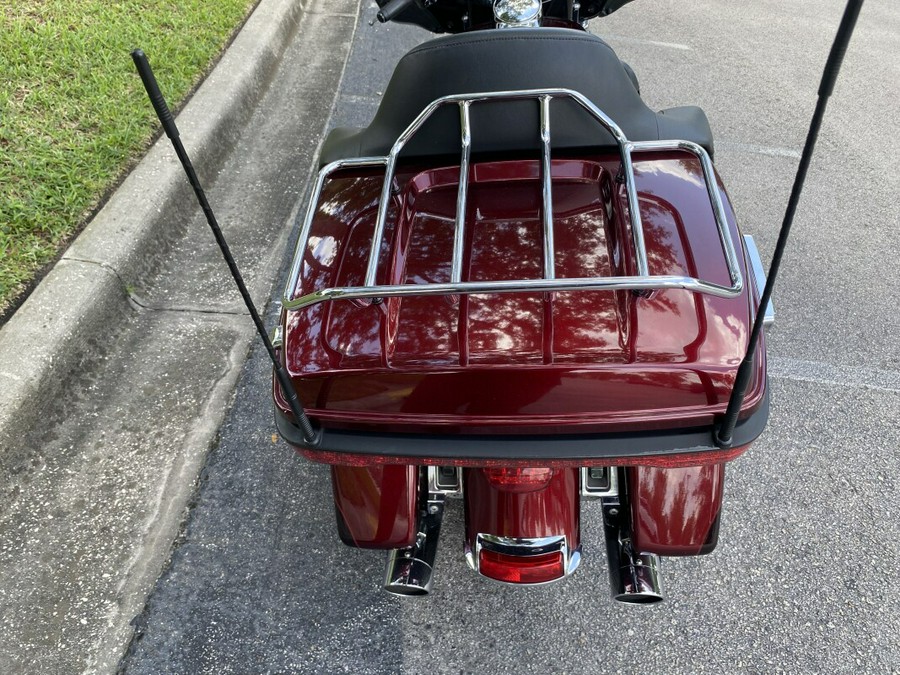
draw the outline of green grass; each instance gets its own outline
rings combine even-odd
[[[16,301],[31,280],[54,259],[128,167],[146,150],[147,144],[158,124],[130,59],[130,51],[137,46],[145,50],[171,108],[177,105],[202,76],[257,0],[0,0],[0,314]]]

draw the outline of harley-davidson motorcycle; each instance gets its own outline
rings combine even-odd
[[[330,464],[338,534],[347,546],[388,550],[386,590],[410,596],[429,592],[446,496],[461,496],[465,513],[464,559],[477,573],[508,584],[543,584],[570,576],[582,563],[581,502],[601,499],[613,596],[631,604],[660,601],[658,557],[708,554],[717,546],[726,463],[745,451],[766,425],[768,406],[764,341],[755,348],[753,373],[729,448],[717,447],[711,428],[727,404],[738,366],[745,354],[764,279],[754,241],[741,233],[713,164],[713,137],[705,113],[695,106],[653,111],[641,100],[636,76],[603,40],[583,30],[584,22],[626,3],[522,0],[416,2],[395,0],[383,5],[378,19],[410,22],[446,36],[422,44],[403,56],[367,129],[334,128],[321,147],[321,169],[297,245],[275,343],[308,415],[319,429],[306,439],[276,378],[274,396],[278,429],[307,459]]]
[[[276,424],[282,436],[309,460],[330,464],[338,535],[348,546],[388,550],[385,590],[402,596],[429,592],[446,497],[461,497],[465,515],[464,558],[473,571],[502,583],[529,585],[550,583],[571,575],[582,563],[581,504],[600,499],[612,595],[618,601],[639,604],[660,602],[659,557],[706,555],[718,545],[726,464],[744,453],[765,428],[769,409],[763,327],[772,322],[771,294],[816,139],[862,0],[849,0],[819,88],[818,101],[766,282],[754,240],[741,232],[713,162],[713,137],[704,111],[691,106],[652,111],[641,99],[636,75],[603,40],[585,31],[584,21],[619,9],[625,0],[380,0],[379,20],[409,22],[445,35],[412,49],[398,63],[372,123],[366,129],[334,128],[321,146],[320,169],[298,239],[277,328],[270,340],[238,272],[143,52],[131,54],[166,133],[170,137],[272,359]]]

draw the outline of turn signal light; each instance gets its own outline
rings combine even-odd
[[[533,584],[550,582],[562,578],[565,574],[563,552],[558,552],[528,556],[517,556],[504,554],[486,550],[481,550],[478,571],[483,575],[501,582],[520,584]]]

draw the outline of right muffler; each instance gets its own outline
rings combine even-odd
[[[606,537],[611,593],[614,600],[627,604],[654,604],[664,601],[659,578],[659,556],[652,553],[638,553],[634,551],[629,537],[623,537],[622,529],[606,527]]]
[[[653,553],[639,552],[634,549],[629,512],[623,508],[618,494],[602,497],[603,508],[604,530],[608,559],[611,594],[614,600],[627,604],[655,604],[664,600],[659,579],[659,556]]]

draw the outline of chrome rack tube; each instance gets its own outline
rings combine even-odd
[[[330,163],[320,170],[310,198],[303,223],[296,243],[290,272],[283,295],[283,299],[290,299],[295,291],[300,275],[305,252],[315,215],[326,180],[335,172],[347,168],[361,168],[385,166],[387,157],[362,157],[360,158],[342,159]]]
[[[615,138],[619,147],[622,164],[622,171],[625,181],[634,250],[637,276],[649,276],[649,270],[640,209],[635,182],[632,152],[635,148],[636,144],[628,140],[618,125],[587,98],[575,91],[572,97],[604,126]]]
[[[721,297],[735,297],[743,291],[743,279],[711,160],[702,146],[686,141],[631,142],[616,124],[592,102],[580,93],[567,89],[536,89],[449,95],[431,102],[399,136],[387,156],[342,160],[329,165],[320,172],[297,246],[282,306],[291,311],[329,300],[478,293],[543,292],[575,290],[649,290],[678,288]],[[474,283],[461,281],[472,144],[470,112],[471,104],[487,101],[537,99],[541,107],[542,174],[544,249],[543,265],[544,278]],[[550,99],[560,97],[574,100],[614,137],[620,152],[633,242],[636,273],[632,276],[555,279],[552,195],[552,175],[549,110]],[[399,155],[409,140],[438,108],[447,104],[459,105],[461,124],[461,157],[450,283],[376,285],[376,276]],[[683,150],[696,155],[701,165],[731,283],[727,286],[691,277],[650,275],[634,170],[633,152]],[[325,182],[334,170],[385,165],[385,173],[363,285],[355,287],[336,287],[313,290],[296,299],[303,262],[314,218]]]
[[[726,298],[735,297],[730,288],[697,280],[690,277],[661,275],[649,277],[634,276],[512,280],[447,283],[410,284],[330,288],[314,291],[298,298],[286,299],[283,304],[286,310],[295,310],[329,300],[395,297],[421,297],[443,295],[530,292],[582,291],[587,290],[647,290],[680,289]]]
[[[693,143],[681,142],[680,147],[689,150],[699,158],[703,172],[708,193],[716,221],[721,244],[725,254],[731,282],[733,287],[742,288],[743,284],[733,240],[730,235],[715,171],[709,156],[700,146]]]
[[[434,101],[421,112],[416,118],[401,134],[395,142],[386,158],[386,168],[384,182],[380,199],[364,283],[366,287],[372,287],[376,285],[377,268],[384,232],[397,161],[400,153],[410,139],[436,110],[446,103],[452,101],[458,103],[472,97],[457,96],[455,97],[445,97]]]
[[[736,249],[729,228],[717,182],[714,168],[708,154],[700,145],[687,141],[647,141],[630,143],[634,152],[668,151],[673,150],[684,150],[693,154],[700,162],[707,194],[709,198],[717,228],[718,233],[733,290],[737,293],[743,289],[743,278],[740,271]]]
[[[543,237],[543,278],[550,280],[555,279],[555,255],[552,184],[550,113],[550,107],[551,95],[540,96],[540,130],[542,149]]]
[[[373,234],[371,248],[368,259],[365,280],[365,287],[372,287],[376,285],[376,275],[388,209],[390,204],[391,194],[397,159],[399,152],[392,151],[387,157],[385,177],[380,197],[375,227]]]
[[[456,283],[461,281],[462,262],[465,237],[465,230],[471,145],[471,130],[470,111],[471,101],[461,101],[460,105],[461,143],[462,147],[455,227],[451,269],[451,282]]]
[[[632,152],[635,146],[630,141],[622,145],[622,156],[623,172],[625,180],[634,249],[637,276],[649,276],[649,271],[640,208],[635,182]]]

